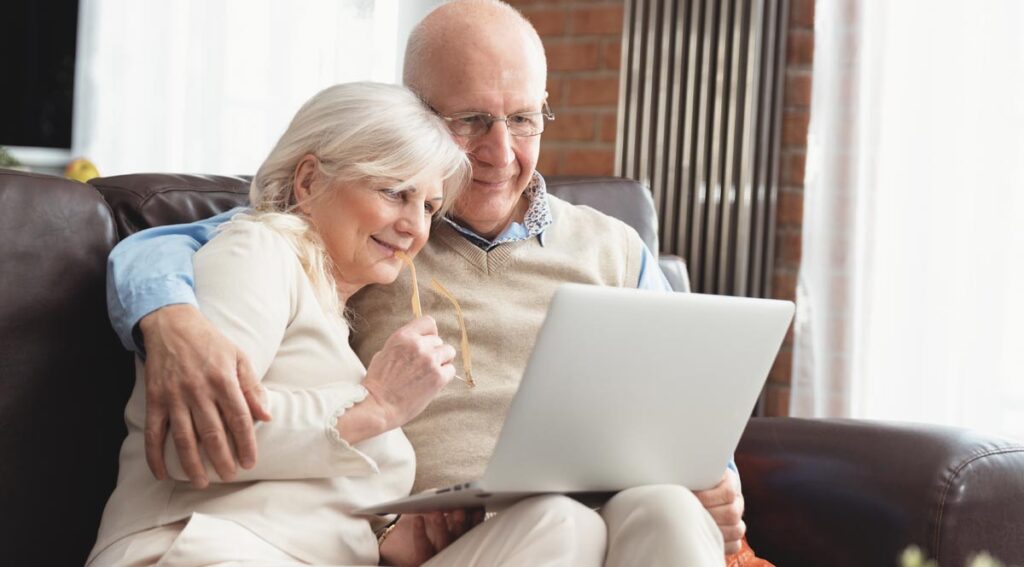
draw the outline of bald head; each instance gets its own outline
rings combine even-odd
[[[485,79],[496,81],[526,79],[542,88],[546,81],[546,61],[543,45],[533,26],[514,8],[498,0],[454,0],[440,6],[427,15],[412,31],[408,41],[404,63],[403,82],[430,102],[438,82],[456,80],[462,82],[478,84]],[[472,81],[465,81],[460,75],[473,74]],[[481,72],[489,69],[491,77],[480,77]]]

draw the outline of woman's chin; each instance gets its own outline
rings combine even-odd
[[[372,283],[379,285],[388,285],[394,283],[398,278],[404,265],[404,264],[393,270],[390,266],[385,269],[380,270],[374,275]]]

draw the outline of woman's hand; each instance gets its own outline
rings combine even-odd
[[[341,416],[337,426],[342,437],[352,444],[402,426],[420,413],[437,394],[456,375],[452,363],[457,351],[439,338],[435,320],[426,316],[414,320],[400,328],[388,338],[381,350],[372,357],[363,385],[368,391],[368,397]]]
[[[436,395],[455,376],[455,369],[451,363],[456,354],[455,349],[440,339],[435,321],[429,315],[414,320],[399,329],[388,338],[383,347],[371,360],[363,384],[373,401],[385,412],[385,419],[390,428],[400,427],[418,415]]]
[[[416,567],[427,561],[474,527],[483,522],[485,513],[481,507],[467,510],[461,509],[446,513],[438,512],[421,515],[402,515],[394,528],[383,541],[380,547],[380,564],[398,567]]]

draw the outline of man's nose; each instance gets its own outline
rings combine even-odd
[[[516,158],[512,147],[513,139],[508,130],[506,123],[502,121],[495,121],[487,132],[476,139],[472,149],[469,153],[476,161],[497,168],[504,168],[510,165]]]

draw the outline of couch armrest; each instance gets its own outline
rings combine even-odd
[[[779,565],[879,566],[896,564],[899,552],[910,544],[918,545],[941,566],[961,567],[972,554],[985,549],[1004,562],[1022,564],[1024,555],[1024,443],[967,430],[934,426],[869,421],[780,418],[755,418],[750,421],[735,455],[742,476],[749,540],[759,555]]]
[[[666,254],[661,254],[658,259],[659,267],[666,277],[674,291],[679,292],[690,292],[690,287],[689,276],[685,261],[682,257]]]

